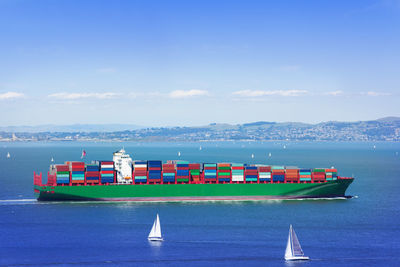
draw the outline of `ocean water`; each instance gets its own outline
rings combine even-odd
[[[322,143],[272,142],[258,143],[239,142],[235,143],[190,143],[186,144],[146,143],[0,143],[0,265],[20,266],[219,266],[395,266],[400,264],[400,143]],[[79,160],[82,149],[86,149],[88,161],[95,159],[111,159],[112,152],[122,147],[136,159],[176,159],[178,151],[182,153],[180,158],[195,162],[234,162],[291,165],[302,167],[337,167],[341,176],[353,176],[357,178],[346,193],[355,197],[350,199],[240,202],[172,203],[127,203],[87,202],[41,203],[33,199],[33,171],[46,173],[52,157],[59,163],[69,160]],[[283,259],[288,234],[289,224],[293,225],[306,255],[312,259],[308,262],[286,263]],[[165,241],[161,244],[148,243],[147,236],[157,213],[159,213]],[[8,151],[12,159],[5,158]]]

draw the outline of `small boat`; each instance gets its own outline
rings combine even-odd
[[[161,228],[160,223],[159,216],[157,213],[157,216],[154,222],[151,230],[148,236],[148,240],[151,241],[159,241],[159,242],[163,241],[162,235],[161,232]]]
[[[54,158],[52,156],[51,161],[52,162],[54,162]]]
[[[178,154],[179,158],[181,156],[181,152],[179,150]]]
[[[271,157],[272,155],[271,151],[268,155],[268,157]]]
[[[202,146],[200,146],[199,148],[200,152],[202,150]]]
[[[7,158],[10,158],[11,156],[9,152],[7,154]]]
[[[301,247],[292,225],[290,225],[288,240],[286,249],[285,253],[285,257],[284,257],[286,261],[306,260],[309,260],[309,257],[305,256],[303,251]]]
[[[284,144],[283,149],[286,149],[286,145],[285,146]]]
[[[251,158],[254,158],[255,157],[253,153],[251,156]]]

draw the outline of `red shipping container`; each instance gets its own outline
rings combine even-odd
[[[57,171],[69,171],[69,166],[67,165],[55,165]]]
[[[200,169],[200,164],[198,163],[193,163],[189,164],[189,169]]]

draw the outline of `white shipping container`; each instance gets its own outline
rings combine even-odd
[[[244,181],[244,176],[242,175],[232,175],[232,181]]]
[[[143,168],[147,168],[147,164],[134,164],[135,169],[137,167]]]
[[[114,168],[114,166],[115,165],[111,164],[104,165],[102,163],[101,168]]]

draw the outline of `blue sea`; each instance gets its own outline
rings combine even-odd
[[[177,143],[0,143],[0,265],[5,266],[287,266],[400,266],[400,143],[392,143],[258,142]],[[180,151],[180,158],[194,162],[225,162],[258,163],[307,167],[336,167],[340,176],[355,176],[355,181],[346,192],[352,199],[320,200],[302,200],[239,202],[164,203],[137,203],[87,202],[41,203],[33,199],[33,171],[47,173],[52,156],[57,164],[69,160],[80,160],[82,148],[87,152],[86,162],[96,159],[112,159],[112,153],[122,147],[135,159],[177,159]],[[290,224],[294,227],[305,254],[311,258],[309,262],[285,263],[283,258]],[[147,236],[157,213],[160,215],[161,225],[165,240],[161,245],[147,242]],[[11,159],[6,158],[7,151],[11,154]]]

